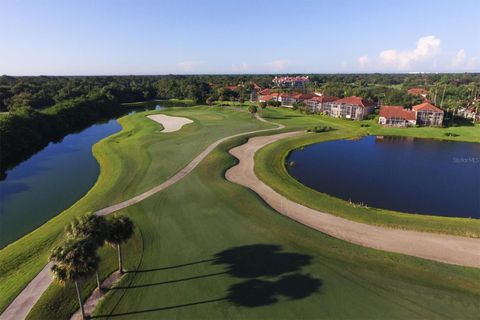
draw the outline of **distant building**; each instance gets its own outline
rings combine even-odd
[[[282,88],[304,88],[309,81],[309,77],[307,76],[297,76],[277,77],[277,76],[272,80],[275,85],[276,86]]]
[[[426,89],[420,88],[410,88],[412,89],[408,89],[407,92],[412,95],[420,96],[424,98],[427,98],[428,92]]]
[[[419,105],[413,106],[411,110],[406,109],[402,106],[381,106],[379,113],[379,124],[381,125],[399,127],[416,126],[414,125],[423,126],[441,126],[443,122],[444,111],[427,102],[426,102]]]
[[[261,102],[275,101],[279,101],[279,98],[280,94],[278,93],[273,93],[271,94],[261,95],[258,97],[258,101]]]
[[[367,115],[373,112],[375,105],[373,102],[368,101],[356,96],[352,96],[329,102],[324,102],[322,108],[322,112],[327,115],[339,118],[343,118],[355,120],[360,120],[364,119]]]
[[[253,89],[257,91],[262,90],[262,87],[255,83],[253,83]]]
[[[401,127],[416,126],[416,114],[414,111],[405,109],[403,106],[381,106],[379,113],[379,124],[382,125],[397,127]]]
[[[271,89],[265,88],[267,89],[263,89],[258,92],[259,95],[266,95],[271,94]]]
[[[458,110],[458,115],[462,116],[465,118],[473,120],[475,122],[480,122],[480,98],[474,98],[471,102],[467,104],[467,106]]]
[[[428,102],[423,103],[418,105],[413,106],[412,109],[416,114],[416,124],[422,126],[442,126],[443,123],[444,111]]]
[[[332,96],[327,96],[322,94],[317,93],[312,97],[303,101],[306,105],[307,106],[309,111],[313,113],[318,113],[323,112],[323,109],[324,103],[336,101],[340,98]]]
[[[233,85],[231,86],[226,86],[225,89],[233,91],[236,91],[240,89],[241,88],[243,88],[239,85]]]
[[[480,111],[479,107],[468,107],[464,112],[464,116],[465,118],[473,120],[475,122],[480,122]]]
[[[282,106],[289,107],[293,106],[293,104],[299,102],[303,102],[304,100],[312,98],[316,96],[315,94],[311,94],[293,93],[281,93],[279,97],[279,101],[281,102]]]

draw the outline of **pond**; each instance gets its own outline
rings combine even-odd
[[[305,185],[314,189],[354,203],[403,212],[443,216],[480,218],[480,144],[476,143],[457,142],[401,137],[382,137],[369,136],[356,140],[336,140],[311,145],[291,152],[287,159],[287,170],[296,179]]]
[[[100,140],[121,130],[121,126],[115,118],[107,121],[97,123],[79,132],[67,135],[59,142],[50,144],[27,160],[7,172],[6,180],[0,181],[0,249],[36,228],[72,205],[84,195],[95,183],[99,174],[99,166],[92,153],[92,146]],[[134,112],[164,108],[156,102],[143,105],[133,110],[130,108],[125,110],[125,114]]]

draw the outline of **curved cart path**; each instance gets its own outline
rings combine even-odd
[[[329,235],[352,243],[371,248],[409,255],[421,258],[457,265],[480,268],[480,239],[430,233],[381,227],[356,222],[312,209],[292,201],[283,196],[264,183],[254,173],[254,155],[259,149],[280,139],[297,135],[303,132],[288,132],[279,134],[252,138],[245,144],[229,150],[231,154],[240,160],[239,164],[229,169],[226,173],[226,178],[230,181],[252,189],[267,203],[278,212],[296,221]]]
[[[187,175],[214,149],[220,144],[229,139],[249,134],[264,132],[275,130],[284,129],[283,125],[278,124],[267,121],[257,115],[255,115],[258,120],[276,125],[276,128],[265,129],[246,132],[233,135],[217,140],[211,144],[188,164],[174,175],[159,185],[147,191],[132,198],[111,206],[102,209],[95,212],[96,215],[107,215],[135,204],[165,189],[179,181]],[[51,265],[49,262],[40,272],[20,293],[10,304],[0,316],[0,320],[12,320],[25,319],[28,314],[38,300],[52,282],[53,281],[49,272]]]

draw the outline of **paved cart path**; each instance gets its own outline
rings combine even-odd
[[[401,253],[443,262],[474,267],[480,267],[480,240],[474,239],[386,228],[372,226],[351,221],[314,210],[298,204],[285,198],[259,180],[255,175],[253,169],[253,157],[256,151],[263,146],[283,138],[304,133],[305,132],[291,132],[268,136],[264,136],[250,139],[247,144],[231,149],[230,153],[239,159],[240,163],[226,172],[227,179],[250,188],[256,192],[273,208],[279,212],[299,222],[340,239],[372,248]],[[241,133],[220,139],[210,145],[181,170],[161,184],[145,192],[130,199],[95,212],[98,215],[107,215],[135,204],[167,188],[180,180],[190,173],[211,151],[226,140],[244,135],[282,129],[283,125],[276,124],[276,128],[259,130]],[[47,264],[35,278],[29,283],[0,316],[0,320],[25,319],[32,308],[44,292],[52,282],[49,270],[51,264]],[[264,122],[269,122],[262,118],[256,115],[257,119]]]
[[[111,206],[105,208],[95,212],[96,215],[107,215],[136,204],[176,183],[187,175],[214,149],[220,144],[229,139],[249,134],[272,131],[284,128],[284,126],[279,124],[271,123],[277,126],[276,128],[258,130],[241,133],[233,135],[217,140],[211,144],[182,169],[173,176],[157,186],[147,191],[132,198]],[[4,312],[0,316],[0,320],[12,320],[25,319],[35,304],[48,287],[53,281],[49,271],[52,264],[48,263],[40,272],[20,293],[10,304]],[[256,116],[257,119],[264,122],[270,123],[257,115]],[[169,120],[166,118],[162,118],[163,121]]]
[[[303,132],[288,132],[279,134],[251,138],[247,143],[230,150],[231,154],[240,160],[239,164],[229,169],[225,174],[228,180],[249,188],[253,190],[276,211],[296,221],[336,238],[366,247],[388,251],[451,264],[480,268],[480,239],[389,228],[364,224],[312,209],[290,200],[280,194],[264,183],[254,173],[254,155],[261,148],[281,139],[301,134]]]

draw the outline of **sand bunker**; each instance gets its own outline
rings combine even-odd
[[[193,123],[193,121],[187,118],[170,116],[162,114],[154,114],[156,115],[151,115],[147,116],[148,118],[161,124],[164,128],[161,132],[165,133],[174,132],[179,130],[185,125],[191,123]]]

